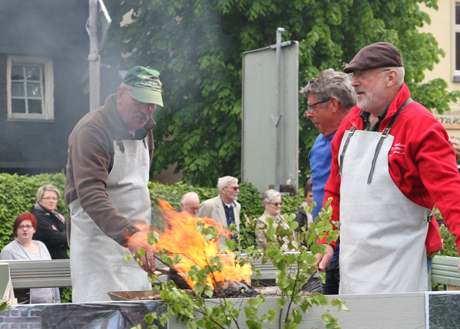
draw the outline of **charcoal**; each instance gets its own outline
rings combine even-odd
[[[170,280],[174,281],[177,287],[181,289],[191,289],[191,288],[188,284],[178,273],[175,269],[170,269],[168,272],[168,280]]]
[[[225,281],[224,283],[220,284],[216,287],[214,297],[220,298],[235,297],[252,297],[259,294],[255,289],[248,285],[243,282],[229,281]]]
[[[248,285],[243,282],[230,281],[226,281],[223,283],[219,283],[214,292],[214,297],[219,298],[242,297],[251,297],[259,294],[254,288]],[[183,278],[179,275],[177,271],[173,269],[169,269],[167,276],[168,276],[168,280],[173,280],[177,287],[181,289],[190,290],[191,288]]]

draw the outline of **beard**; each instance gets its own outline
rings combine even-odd
[[[358,95],[357,103],[358,107],[363,111],[366,112],[370,112],[370,105],[374,103],[374,96],[372,93],[366,92],[366,93],[359,96]]]

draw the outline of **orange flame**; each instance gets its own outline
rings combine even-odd
[[[147,232],[141,240],[137,234],[136,240],[131,239],[128,244],[137,246],[157,252],[164,251],[173,256],[178,255],[181,260],[173,267],[189,286],[193,288],[195,284],[188,274],[193,265],[203,268],[210,264],[210,260],[214,257],[219,257],[222,265],[222,270],[208,274],[207,283],[215,289],[218,283],[222,283],[226,281],[244,282],[250,285],[250,280],[252,272],[250,264],[240,265],[235,259],[234,255],[228,250],[224,250],[219,238],[210,240],[206,239],[198,229],[199,222],[206,227],[212,226],[216,228],[219,236],[230,238],[231,233],[220,225],[210,218],[198,218],[184,212],[177,212],[170,204],[163,200],[159,200],[159,206],[166,223],[166,227],[163,231],[159,232],[159,239],[156,244],[152,246],[147,243]]]

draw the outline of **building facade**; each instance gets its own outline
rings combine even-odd
[[[425,76],[426,80],[431,80],[437,78],[443,78],[448,84],[449,90],[456,90],[460,91],[460,1],[456,0],[438,0],[438,10],[429,9],[422,6],[422,10],[428,13],[431,19],[431,23],[423,27],[422,31],[431,33],[437,41],[440,48],[444,50],[445,54],[431,71],[427,71]],[[444,124],[450,134],[460,138],[460,103],[451,104],[451,112],[442,115],[438,115],[439,120]]]
[[[65,166],[68,135],[75,124],[88,110],[88,39],[85,26],[88,15],[88,2],[79,0],[2,0],[0,6],[0,82],[0,172],[31,173],[61,171]]]

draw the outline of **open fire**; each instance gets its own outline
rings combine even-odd
[[[183,212],[177,212],[167,201],[159,200],[159,207],[166,225],[162,231],[157,231],[158,241],[154,244],[148,243],[151,230],[148,226],[137,226],[145,234],[142,238],[132,239],[127,243],[131,246],[137,246],[158,253],[164,251],[171,257],[179,256],[179,260],[170,271],[171,277],[177,284],[182,280],[192,289],[196,284],[189,274],[190,270],[195,266],[201,269],[213,263],[218,258],[222,266],[219,270],[213,271],[207,275],[206,283],[216,292],[228,290],[236,286],[236,290],[246,290],[241,286],[242,282],[249,287],[252,273],[251,264],[239,264],[232,252],[223,246],[222,239],[227,239],[231,237],[231,233],[211,218],[197,218]],[[206,236],[200,227],[206,229],[212,227],[217,231],[217,237]],[[176,274],[180,278],[173,278]]]

